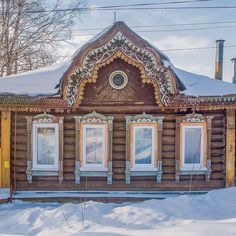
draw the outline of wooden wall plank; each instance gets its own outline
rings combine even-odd
[[[225,186],[228,187],[232,187],[234,186],[235,170],[235,111],[234,109],[230,110],[232,109],[228,110],[227,111],[227,120],[226,139],[226,181]]]
[[[11,140],[10,142],[11,136],[11,112],[5,111],[3,112],[2,110],[1,117],[1,146],[0,165],[1,170],[0,173],[0,188],[10,188],[10,152]]]

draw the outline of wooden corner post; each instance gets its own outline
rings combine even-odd
[[[9,111],[2,111],[1,114],[1,145],[0,152],[1,150],[0,157],[0,188],[10,188],[10,146],[11,122],[11,112]]]
[[[226,187],[230,187],[234,186],[235,170],[235,110],[233,109],[228,109],[227,112],[227,116],[226,135],[226,180],[225,185]]]

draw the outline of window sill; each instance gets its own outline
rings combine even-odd
[[[156,176],[157,174],[157,169],[155,168],[148,168],[142,169],[132,168],[131,171],[131,176]]]
[[[137,168],[133,167],[135,168],[131,168],[131,172],[135,171],[133,172],[137,172],[141,171],[139,172],[146,171],[144,172],[149,171],[157,171],[157,168],[151,167],[137,167],[139,168],[135,167]]]
[[[58,170],[39,170],[33,169],[32,172],[32,176],[57,176],[59,175]]]
[[[108,168],[102,167],[104,168],[100,167],[81,167],[80,170],[82,172],[103,172],[108,171]]]
[[[183,175],[193,175],[202,174],[206,174],[207,170],[206,168],[200,170],[196,170],[182,169],[180,170],[180,174]]]

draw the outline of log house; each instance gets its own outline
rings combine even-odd
[[[166,55],[132,31],[124,22],[116,22],[78,50],[71,61],[58,66],[6,77],[0,79],[0,188],[11,188],[12,192],[19,191],[170,191],[195,190],[207,190],[234,186],[235,170],[235,127],[236,85],[183,71],[175,67]]]

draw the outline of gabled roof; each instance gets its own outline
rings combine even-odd
[[[220,81],[201,75],[194,74],[177,68],[172,65],[168,57],[158,49],[139,36],[129,28],[122,22],[117,22],[107,28],[90,40],[75,53],[73,59],[65,63],[56,65],[49,67],[19,74],[0,78],[0,95],[27,96],[31,97],[40,96],[59,96],[60,88],[67,72],[73,67],[81,53],[84,50],[90,46],[92,47],[95,42],[98,44],[102,42],[103,38],[110,34],[118,27],[122,27],[130,31],[144,48],[147,47],[157,51],[164,65],[172,69],[176,75],[177,82],[179,86],[181,94],[189,96],[222,96],[236,94],[236,85],[226,82]]]

